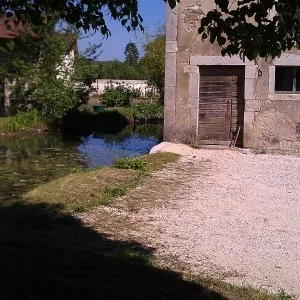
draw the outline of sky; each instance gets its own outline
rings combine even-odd
[[[82,52],[91,44],[98,44],[102,42],[101,53],[97,60],[103,61],[117,59],[123,61],[125,57],[124,56],[124,51],[125,47],[128,42],[132,42],[136,43],[141,55],[143,54],[142,48],[142,44],[145,39],[145,34],[139,31],[138,33],[130,32],[128,33],[126,29],[122,27],[120,23],[112,20],[108,20],[108,26],[111,32],[111,36],[107,38],[103,38],[99,32],[97,32],[93,35],[87,33],[87,38],[83,38],[78,40],[79,51]],[[154,33],[159,26],[165,23],[165,2],[162,0],[139,0],[140,13],[143,18],[143,25],[145,28],[145,32]]]

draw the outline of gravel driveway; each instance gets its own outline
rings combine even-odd
[[[132,238],[141,239],[147,244],[156,248],[157,255],[161,257],[167,256],[174,257],[188,270],[194,273],[206,273],[221,277],[230,282],[264,288],[276,292],[281,289],[300,297],[300,158],[289,156],[243,154],[239,151],[221,150],[196,150],[183,145],[164,143],[158,147],[165,151],[176,152],[184,155],[179,162],[155,174],[143,188],[134,191],[127,197],[128,203],[127,208],[122,207],[106,208],[109,213],[122,216],[129,222],[126,234]],[[138,209],[133,213],[132,199],[148,199],[151,196],[153,206]],[[92,219],[97,223],[97,217]]]

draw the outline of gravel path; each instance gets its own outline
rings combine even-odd
[[[124,205],[104,209],[107,213],[121,216],[127,222],[124,237],[143,241],[146,244],[156,248],[157,257],[175,257],[184,268],[196,274],[204,272],[223,278],[230,282],[264,288],[276,292],[281,289],[300,297],[300,157],[286,156],[244,154],[238,151],[222,150],[195,150],[183,145],[163,143],[158,150],[177,152],[184,155],[179,162],[157,173],[141,188],[128,195],[126,207]],[[152,205],[137,208],[144,199],[148,204],[150,197]],[[96,225],[99,219],[94,215],[87,221]],[[103,208],[93,213],[103,217]],[[116,227],[115,232],[121,231]]]

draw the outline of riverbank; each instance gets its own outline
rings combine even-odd
[[[61,124],[54,127],[63,131],[67,134],[74,135],[89,135],[96,131],[117,132],[121,131],[125,126],[129,125],[155,123],[163,123],[163,106],[149,103],[151,104],[140,104],[128,107],[107,108],[102,112],[94,112],[88,109],[81,110],[74,110],[67,113],[62,120]],[[42,120],[37,111],[33,110],[19,114],[12,116],[0,118],[0,138],[11,136],[16,136],[25,134],[38,133],[44,132],[52,129]]]
[[[158,153],[154,155],[145,155],[140,158],[133,158],[128,160],[120,159],[115,168],[111,167],[99,168],[95,170],[85,170],[73,173],[45,184],[39,186],[33,189],[23,196],[23,200],[27,203],[39,203],[58,204],[66,212],[76,212],[88,210],[95,206],[111,204],[115,199],[126,194],[130,190],[142,182],[150,172],[153,172],[163,168],[164,166],[177,160],[179,156],[175,154],[167,153]]]
[[[36,111],[32,110],[25,113],[19,114],[12,116],[4,117],[0,117],[0,138],[25,134],[35,133],[39,133],[48,130],[48,126],[41,119]]]

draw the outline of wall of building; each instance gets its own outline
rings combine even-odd
[[[225,65],[245,65],[245,102],[244,125],[244,147],[295,152],[300,151],[300,94],[274,93],[275,75],[275,66],[282,65],[300,65],[300,57],[296,51],[284,55],[279,59],[273,61],[261,59],[256,64],[247,60],[243,61],[238,57],[221,57],[219,46],[210,44],[208,40],[204,42],[198,34],[201,16],[206,14],[214,6],[213,1],[207,0],[181,0],[180,4],[173,10],[167,7],[166,46],[165,126],[164,137],[166,141],[189,143],[196,143],[199,111],[199,65]]]
[[[141,91],[141,95],[146,97],[147,93],[155,92],[152,87],[149,87],[146,80],[122,80],[114,79],[116,80],[106,79],[100,79],[93,83],[94,92],[98,94],[102,94],[104,91],[105,87],[110,85],[111,83],[113,86],[117,86],[121,84],[135,89],[139,89]]]

